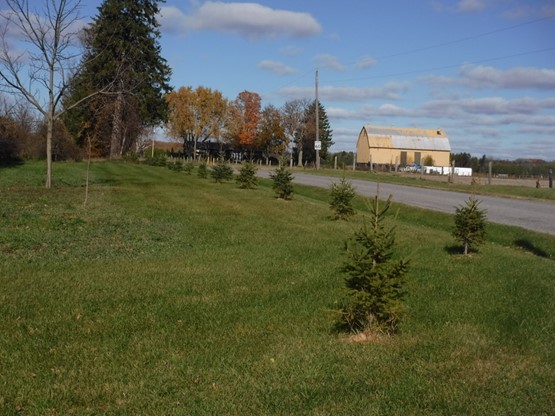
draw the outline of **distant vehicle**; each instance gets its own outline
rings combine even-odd
[[[421,169],[421,165],[417,164],[410,164],[401,169],[401,171],[408,172],[420,172],[422,168]]]

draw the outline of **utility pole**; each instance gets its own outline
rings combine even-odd
[[[318,88],[318,68],[316,68],[315,77],[315,102],[316,108],[315,106],[316,128],[315,146],[316,154],[316,169],[319,170],[320,168],[320,159],[319,152],[321,148],[321,143],[319,139],[319,111]]]

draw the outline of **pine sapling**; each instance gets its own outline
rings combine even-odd
[[[288,200],[292,199],[293,192],[293,188],[292,181],[294,178],[285,166],[279,166],[275,172],[270,174],[271,179],[273,180],[272,189],[274,189],[277,198]]]
[[[453,231],[453,235],[457,241],[463,244],[465,257],[469,255],[469,251],[475,249],[478,245],[483,244],[485,238],[486,216],[487,211],[479,208],[480,201],[479,201],[472,196],[464,203],[466,204],[457,207],[454,219],[455,223],[455,227]]]
[[[258,179],[256,175],[257,169],[255,165],[251,162],[246,162],[248,163],[243,164],[236,179],[237,185],[238,183],[239,188],[244,189],[255,189],[258,183]]]
[[[194,163],[191,161],[189,161],[185,163],[183,168],[184,172],[188,175],[191,175],[194,169]]]
[[[334,211],[334,220],[347,220],[356,213],[352,205],[352,201],[355,196],[355,190],[350,182],[343,176],[338,183],[332,183],[330,191],[330,208]]]
[[[379,207],[377,195],[368,205],[370,210],[370,224],[365,223],[345,244],[344,248],[346,258],[341,269],[346,275],[345,282],[348,296],[341,311],[341,325],[353,332],[366,331],[392,334],[396,332],[405,307],[402,301],[405,293],[403,288],[405,275],[408,269],[408,260],[393,260],[393,247],[395,242],[394,227],[386,228],[384,224],[385,216],[390,207],[391,196],[383,208]]]
[[[230,181],[233,177],[233,170],[229,164],[222,160],[220,160],[217,165],[212,168],[210,173],[215,182],[220,183],[224,181]]]
[[[197,172],[197,176],[200,178],[206,179],[208,175],[208,171],[206,162],[203,161],[199,164]]]

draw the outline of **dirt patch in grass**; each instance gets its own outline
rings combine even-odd
[[[379,332],[368,331],[364,331],[353,334],[347,335],[345,338],[346,341],[352,343],[370,343],[380,345],[388,345],[392,343],[394,339],[394,336]]]

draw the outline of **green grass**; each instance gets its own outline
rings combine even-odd
[[[348,169],[344,170],[324,169],[319,170],[294,168],[293,172],[297,171],[309,174],[340,177],[344,175],[350,179],[377,181],[384,183],[390,183],[446,190],[484,195],[504,196],[516,198],[537,199],[549,201],[555,201],[555,189],[549,189],[546,185],[546,181],[544,180],[541,188],[513,185],[487,185],[487,178],[478,178],[478,182],[473,185],[461,183],[457,183],[457,177],[454,183],[448,183],[446,175],[443,181],[432,180],[418,174],[400,174],[384,172],[354,171]]]
[[[333,309],[344,293],[339,271],[342,243],[361,223],[361,213],[351,222],[331,222],[326,190],[297,186],[293,201],[276,200],[267,180],[256,190],[240,190],[233,182],[221,184],[161,168],[121,163],[93,163],[88,204],[83,207],[85,164],[54,164],[54,189],[43,190],[43,165],[33,163],[0,172],[0,414],[49,415],[211,415],[215,414],[334,415],[551,414],[554,404],[555,287],[553,280],[555,237],[489,224],[486,245],[469,259],[453,253],[452,216],[396,205],[391,212],[397,215],[398,255],[411,258],[407,302],[409,310],[398,336],[360,343],[333,331]],[[363,199],[355,201],[359,212],[365,208]]]

